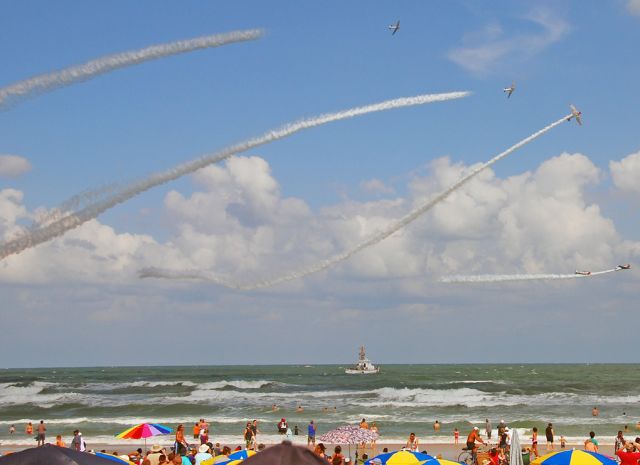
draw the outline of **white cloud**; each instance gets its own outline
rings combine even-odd
[[[627,8],[630,13],[636,15],[640,15],[640,0],[628,0],[627,4]]]
[[[236,157],[223,166],[210,166],[193,177],[198,189],[188,196],[172,190],[165,197],[166,217],[173,226],[169,240],[161,244],[148,235],[119,233],[95,220],[54,241],[0,262],[0,280],[15,282],[42,282],[72,279],[98,283],[122,283],[136,280],[137,269],[147,266],[208,270],[219,276],[244,284],[306,267],[353,246],[389,224],[475,167],[441,158],[429,163],[429,176],[411,179],[408,198],[362,202],[349,200],[312,211],[303,200],[283,197],[266,161],[257,157]],[[598,205],[585,201],[585,189],[600,181],[600,172],[585,155],[564,153],[542,163],[535,171],[501,179],[488,169],[416,222],[379,244],[366,250],[329,272],[275,291],[301,293],[311,283],[321,283],[348,292],[340,282],[345,279],[363,280],[363,286],[377,286],[376,279],[392,279],[388,285],[410,293],[423,291],[426,282],[435,281],[439,275],[460,272],[560,272],[580,267],[608,266],[622,256],[632,258],[640,253],[639,244],[621,240],[612,221],[604,217]],[[19,191],[0,191],[0,213],[5,237],[31,214],[24,208]],[[157,281],[157,285],[170,287],[175,284]]]
[[[366,193],[373,194],[379,194],[383,195],[388,194],[392,194],[396,191],[391,186],[387,186],[383,181],[376,178],[360,182],[360,189]]]
[[[640,192],[640,152],[635,152],[637,153],[631,154],[619,161],[611,161],[609,164],[609,168],[611,172],[614,183],[621,190],[633,192]]]
[[[5,154],[0,156],[0,177],[16,177],[21,175],[27,172],[31,169],[31,165],[27,159],[17,155],[13,155]]]
[[[541,27],[542,31],[538,33],[523,33],[511,35],[506,35],[500,25],[496,23],[489,24],[480,32],[468,33],[463,39],[463,46],[451,50],[448,55],[449,59],[467,70],[477,74],[485,74],[496,68],[502,58],[517,59],[527,59],[542,52],[546,48],[562,39],[569,31],[569,25],[561,18],[556,16],[553,12],[543,9],[538,9],[531,12],[525,19]]]
[[[221,329],[242,326],[248,337],[268,333],[295,346],[323,346],[317,335],[317,327],[330,327],[345,341],[366,322],[372,339],[391,341],[385,349],[397,361],[406,360],[394,345],[398,339],[417,340],[410,349],[419,351],[425,325],[397,325],[398,321],[423,322],[446,344],[447,331],[439,330],[456,324],[456,333],[469,340],[518,307],[517,336],[506,343],[536,343],[521,336],[540,332],[527,330],[562,331],[562,324],[573,324],[577,334],[605,321],[611,311],[625,319],[632,312],[637,292],[637,273],[619,273],[613,278],[556,284],[510,286],[506,292],[467,286],[447,286],[435,282],[443,274],[526,272],[570,272],[577,268],[595,269],[640,259],[640,242],[623,239],[597,205],[588,201],[585,192],[600,180],[599,170],[584,154],[561,154],[544,162],[533,171],[504,178],[487,169],[415,223],[327,272],[261,292],[234,292],[210,284],[138,279],[136,271],[145,266],[205,270],[233,281],[248,283],[300,269],[347,249],[403,215],[475,167],[442,158],[428,164],[428,175],[411,179],[407,197],[363,202],[344,200],[314,211],[301,199],[283,197],[267,162],[257,157],[243,157],[201,170],[193,179],[197,190],[188,196],[173,190],[166,195],[163,216],[172,227],[162,242],[147,235],[121,232],[94,220],[62,237],[0,262],[0,286],[8,326],[28,325],[33,336],[43,341],[68,363],[167,363],[151,352],[140,353],[140,359],[130,360],[136,343],[123,328],[174,327],[177,321],[199,321],[190,329],[198,340],[216,331],[219,347],[233,343]],[[36,214],[23,206],[22,192],[8,189],[0,191],[0,237],[8,237]],[[237,351],[217,362],[297,362],[267,343],[260,354]],[[553,315],[556,326],[539,328],[540,313],[561,307],[564,311]],[[76,348],[99,341],[104,350],[83,358]],[[338,361],[348,348],[339,346],[327,361]],[[573,346],[573,358],[595,346]],[[449,360],[464,361],[468,353],[461,349]],[[34,363],[22,353],[10,363]],[[206,363],[211,354],[195,354],[197,363]],[[6,343],[20,343],[11,333]],[[615,328],[610,328],[607,340],[615,335]],[[480,322],[472,317],[479,314],[486,316]],[[499,351],[487,356],[499,359]],[[555,348],[546,355],[552,360]]]

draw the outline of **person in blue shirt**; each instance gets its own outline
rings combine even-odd
[[[308,426],[308,447],[311,443],[314,447],[315,446],[316,428],[316,426],[313,420],[311,420]]]

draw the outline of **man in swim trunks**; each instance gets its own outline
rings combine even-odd
[[[45,442],[46,427],[43,420],[41,420],[40,423],[37,428],[37,445],[40,446],[44,446]]]
[[[477,459],[477,449],[476,442],[477,440],[480,444],[484,444],[484,442],[480,436],[479,429],[478,427],[474,427],[467,437],[466,445],[466,449],[472,452],[473,462],[475,463]]]

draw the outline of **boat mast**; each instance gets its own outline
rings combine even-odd
[[[364,361],[366,358],[365,352],[365,348],[363,344],[360,348],[359,355],[359,359],[360,361]]]

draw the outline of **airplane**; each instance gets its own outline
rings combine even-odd
[[[389,25],[388,28],[393,31],[392,34],[393,36],[400,28],[400,22],[399,20],[393,25]]]
[[[502,91],[507,93],[507,98],[510,98],[511,95],[514,91],[516,87],[515,82],[512,82],[511,86],[503,89],[504,90]]]
[[[576,275],[580,275],[587,276],[591,275],[591,271],[580,271],[576,270],[575,273]]]
[[[616,270],[629,270],[631,267],[630,263],[625,265],[618,265],[616,268]]]
[[[572,115],[567,118],[567,122],[568,121],[575,117],[576,120],[579,125],[582,125],[581,116],[582,116],[582,112],[577,110],[575,106],[572,104],[570,104],[570,107]]]

